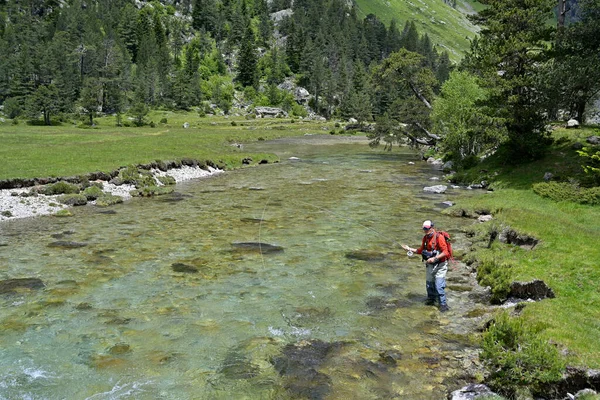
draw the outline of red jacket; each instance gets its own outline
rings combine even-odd
[[[437,233],[434,228],[432,236],[425,235],[422,240],[422,245],[417,249],[416,253],[421,254],[423,250],[431,251],[436,250],[440,253],[436,256],[440,262],[447,261],[449,253],[447,243],[445,237],[442,235]]]

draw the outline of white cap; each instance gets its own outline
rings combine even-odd
[[[428,229],[432,227],[434,226],[432,225],[434,225],[432,221],[428,220],[427,220],[423,222],[423,228],[427,228]]]

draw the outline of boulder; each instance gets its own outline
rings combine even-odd
[[[552,289],[545,284],[542,280],[536,280],[538,279],[528,282],[512,282],[510,289],[509,297],[513,298],[524,299],[541,300],[547,298],[555,298],[555,295]]]
[[[587,143],[594,145],[600,145],[600,136],[591,136],[586,139]]]
[[[448,187],[444,185],[434,185],[436,186],[424,187],[423,190],[424,192],[431,193],[440,194],[445,193]]]
[[[290,7],[290,9],[286,9],[275,12],[270,14],[270,19],[277,23],[285,18],[290,16],[293,15],[293,11]]]
[[[183,124],[183,128],[185,129],[188,129],[190,125],[188,122],[186,122]]]
[[[458,390],[452,392],[449,398],[451,400],[472,400],[480,398],[490,398],[495,395],[486,385],[480,384],[471,384]]]
[[[571,119],[567,121],[567,123],[566,128],[568,129],[579,128],[579,122],[575,119]]]
[[[478,217],[478,221],[482,223],[485,222],[491,221],[493,219],[492,215],[481,215]]]
[[[274,118],[279,116],[282,117],[286,117],[289,115],[285,111],[279,108],[269,107],[255,107],[255,112],[258,118]]]
[[[549,182],[551,179],[552,181],[552,179],[554,175],[552,173],[548,172],[546,172],[543,177],[543,179],[545,182]]]

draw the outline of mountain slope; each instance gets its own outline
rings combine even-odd
[[[365,16],[369,14],[374,14],[387,24],[394,18],[401,30],[407,20],[414,20],[421,35],[427,33],[434,44],[449,51],[452,61],[458,61],[469,48],[471,39],[475,36],[478,28],[467,19],[466,14],[475,12],[469,2],[462,0],[458,0],[456,10],[442,0],[354,0],[360,15]]]

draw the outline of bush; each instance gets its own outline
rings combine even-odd
[[[81,193],[89,200],[95,200],[103,195],[105,193],[100,188],[94,185],[88,187]]]
[[[75,206],[86,205],[88,200],[85,195],[81,194],[65,194],[56,199],[61,203],[70,206]]]
[[[123,201],[122,197],[110,194],[104,193],[103,195],[99,197],[96,201],[96,205],[100,207],[105,207],[123,202]]]
[[[157,177],[158,181],[163,185],[166,186],[171,186],[176,184],[176,179],[171,176],[167,176],[169,175],[165,176],[161,176]]]
[[[60,181],[53,184],[48,185],[41,190],[41,193],[47,195],[71,194],[79,193],[80,190],[79,186],[64,181]]]
[[[492,295],[490,301],[494,304],[500,304],[506,299],[510,291],[511,279],[510,271],[513,266],[506,264],[498,264],[494,261],[483,261],[477,269],[477,279],[479,284],[483,286],[490,286]]]
[[[600,205],[600,187],[583,188],[571,183],[565,182],[545,182],[532,185],[533,191],[540,196],[551,199],[555,201],[566,201],[583,204],[594,205]]]
[[[140,171],[137,167],[133,166],[129,166],[124,168],[119,171],[118,179],[123,183],[135,185],[137,189],[138,188],[146,186],[152,186],[156,184],[155,180],[149,171]]]
[[[299,117],[306,117],[308,114],[307,110],[302,106],[298,104],[294,104],[292,107],[292,114]]]
[[[582,150],[577,151],[578,154],[585,159],[585,164],[583,168],[586,174],[590,176],[592,184],[595,185],[600,185],[600,150],[594,149],[585,146]]]
[[[539,336],[542,327],[535,327],[527,326],[522,318],[511,318],[506,311],[497,316],[483,336],[481,357],[490,372],[488,382],[492,388],[511,397],[524,391],[530,391],[534,394],[544,393],[548,383],[560,380],[565,366],[565,362],[560,355],[558,349]]]
[[[166,124],[168,123],[167,118],[162,118],[160,121],[161,124]]]

